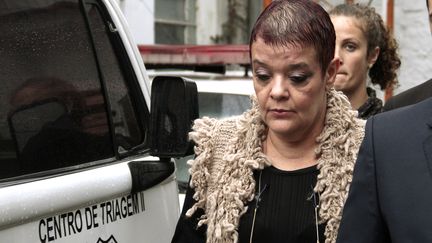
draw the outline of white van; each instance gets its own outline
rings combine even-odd
[[[139,242],[169,242],[173,234],[179,213],[177,185],[174,174],[175,167],[171,157],[181,157],[191,152],[187,136],[192,120],[197,117],[197,96],[196,85],[181,78],[171,77],[159,77],[155,79],[151,88],[141,57],[126,28],[126,23],[113,0],[44,0],[30,1],[0,0],[0,86],[0,239],[1,243],[54,242],[122,243]]]

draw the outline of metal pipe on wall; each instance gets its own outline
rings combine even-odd
[[[385,18],[387,27],[390,33],[393,34],[394,30],[394,0],[385,0],[386,4],[384,10],[385,8]],[[385,101],[392,97],[393,95],[393,89],[394,89],[393,85],[390,84],[388,88],[387,86],[384,93],[384,99]]]

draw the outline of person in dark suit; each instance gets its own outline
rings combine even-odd
[[[423,83],[407,90],[389,99],[385,104],[382,111],[387,111],[405,106],[417,103],[432,96],[432,78]],[[429,17],[429,21],[431,32],[432,33],[432,0],[426,0],[428,11]]]
[[[432,97],[432,79],[429,79],[429,80],[405,91],[389,99],[385,104],[383,108],[383,111],[387,111],[405,106],[418,103],[419,102],[427,98]]]
[[[383,242],[432,242],[432,212],[431,208],[432,198],[432,97],[417,104],[378,114],[367,120],[365,138],[360,149],[354,171],[353,180],[343,212],[342,220],[338,236],[337,243],[353,243],[362,242],[366,243]]]
[[[369,118],[366,125],[365,137],[362,143],[354,170],[353,180],[350,188],[348,197],[344,207],[337,243],[417,242],[432,242],[432,212],[430,208],[432,201],[432,97],[417,104],[382,113]]]

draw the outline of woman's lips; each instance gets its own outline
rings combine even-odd
[[[281,109],[270,109],[269,112],[272,116],[279,118],[289,116],[293,114],[295,112],[291,110]]]
[[[284,109],[270,109],[270,111],[275,112],[288,112],[288,110]]]

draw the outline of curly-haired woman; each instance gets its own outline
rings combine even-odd
[[[382,91],[391,85],[397,85],[396,72],[401,63],[397,51],[398,46],[396,41],[386,28],[380,15],[375,12],[374,8],[358,4],[341,4],[332,9],[329,13],[336,32],[336,46],[335,55],[340,59],[340,67],[334,84],[336,89],[341,91],[348,97],[353,108],[358,110],[358,117],[365,119],[382,111],[382,101],[376,97],[375,90],[368,86],[367,80],[369,75],[371,84],[379,85]]]

